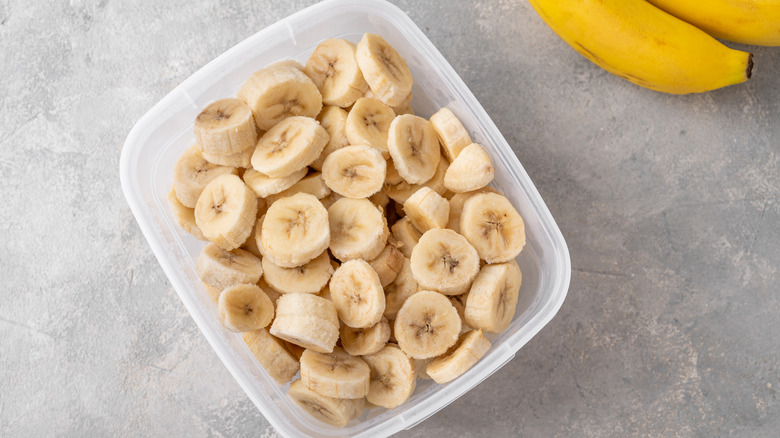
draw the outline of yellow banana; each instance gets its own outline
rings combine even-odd
[[[528,0],[550,27],[565,41],[585,57],[610,72],[638,85],[658,91],[676,94],[703,92],[726,86],[743,82],[750,78],[752,67],[752,54],[728,48],[704,32],[642,0]]]
[[[767,46],[780,46],[780,1],[774,0],[647,0],[652,4],[673,15],[701,29],[715,37],[740,43]]]

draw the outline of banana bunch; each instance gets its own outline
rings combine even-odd
[[[304,65],[285,60],[257,71],[242,85],[235,98],[222,99],[205,107],[194,122],[196,144],[184,152],[175,164],[169,202],[181,228],[207,243],[197,259],[196,269],[225,329],[242,334],[249,351],[275,382],[289,385],[288,396],[316,419],[341,427],[362,413],[367,403],[389,409],[402,405],[414,393],[418,377],[445,384],[467,372],[492,346],[485,334],[505,331],[514,316],[523,274],[514,260],[525,246],[524,221],[508,199],[487,185],[496,177],[493,162],[483,147],[473,142],[457,116],[445,107],[428,119],[414,115],[410,105],[413,80],[409,68],[396,50],[378,35],[366,34],[358,45],[337,38],[321,42]]]
[[[753,54],[728,48],[714,38],[719,38],[741,43],[774,46],[780,45],[780,2],[773,0],[551,0],[528,0],[541,17],[563,40],[588,59],[608,71],[638,85],[661,92],[680,94],[703,92],[746,81],[751,77],[753,66]]]

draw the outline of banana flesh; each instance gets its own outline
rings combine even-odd
[[[261,277],[263,273],[260,259],[245,250],[237,249],[227,251],[212,243],[205,246],[201,252],[196,263],[196,270],[202,281],[220,290],[239,284],[256,284]]]
[[[387,319],[383,317],[378,323],[371,327],[365,328],[354,328],[350,327],[345,324],[340,327],[340,339],[343,347],[346,352],[354,356],[362,356],[372,354],[381,350],[387,343],[389,339],[391,330],[390,325]]]
[[[346,127],[348,112],[337,106],[329,106],[324,106],[316,119],[326,131],[329,136],[329,140],[319,157],[310,165],[314,170],[322,171],[322,165],[329,154],[337,150],[350,144],[346,134]]]
[[[385,247],[389,233],[386,220],[380,211],[367,199],[340,198],[328,210],[328,216],[330,220],[330,249],[335,258],[341,261],[345,261],[357,259],[370,260],[378,256]]]
[[[274,264],[269,258],[262,258],[263,273],[263,277],[270,286],[282,293],[306,293],[317,294],[329,281],[334,269],[331,265],[327,251],[323,251],[323,253],[309,262],[299,267],[289,268],[280,267]]]
[[[219,317],[225,327],[230,330],[238,333],[258,330],[269,325],[274,315],[274,306],[267,294],[255,284],[241,284],[224,289],[219,297],[218,306]]]
[[[453,162],[462,150],[472,143],[471,139],[468,132],[454,113],[447,108],[442,108],[429,118],[429,120],[442,146],[442,150],[449,162]]]
[[[473,283],[467,298],[464,315],[466,323],[471,327],[494,333],[499,333],[508,327],[515,313],[522,280],[522,272],[514,260],[507,263],[493,264],[483,266]]]
[[[420,287],[426,290],[433,290],[446,295],[458,295],[467,292],[472,282],[479,272],[479,256],[473,246],[462,236],[452,230],[442,229],[431,229],[422,236],[412,252],[410,263],[413,275]]]
[[[268,374],[279,384],[283,384],[291,381],[298,372],[299,368],[299,362],[287,349],[283,342],[271,335],[266,328],[258,330],[244,333],[243,338],[252,353]]]
[[[374,95],[381,101],[390,106],[400,105],[411,91],[413,83],[412,74],[403,57],[381,36],[367,33],[363,36],[356,49],[356,58],[365,79]]]
[[[271,334],[281,339],[305,348],[322,353],[329,353],[333,351],[339,335],[339,325],[337,313],[335,307],[331,301],[312,294],[294,294],[283,294],[276,301],[276,314],[270,330]]]
[[[262,223],[258,244],[263,255],[268,258],[277,266],[288,268],[302,266],[321,254],[330,244],[330,232],[328,216],[328,212],[315,196],[304,193],[299,193],[292,196],[278,200],[270,206]]]
[[[294,402],[311,415],[321,421],[337,427],[342,427],[347,425],[351,419],[359,417],[364,409],[365,399],[340,399],[324,396],[307,388],[300,379],[293,382],[288,390],[288,394]]]
[[[425,359],[442,355],[457,341],[461,328],[461,321],[456,310],[449,300],[442,294],[431,291],[420,291],[407,298],[396,317],[394,325],[394,333],[400,348],[409,356],[416,359]]]
[[[385,309],[385,296],[378,276],[368,263],[363,260],[351,260],[342,264],[333,274],[329,286],[332,301],[336,308],[340,320],[349,327],[356,328],[366,328],[376,325],[381,319]]]
[[[236,168],[222,166],[211,163],[204,158],[199,147],[195,145],[186,150],[178,159],[174,167],[173,184],[173,189],[178,200],[186,207],[191,208],[195,208],[200,195],[209,182],[222,175],[229,174],[237,175],[238,171]]]
[[[251,158],[251,164],[254,169],[270,177],[284,177],[309,165],[319,156],[329,139],[327,131],[313,118],[305,117],[289,117],[274,126],[260,138]]]
[[[394,281],[385,288],[386,305],[384,315],[388,319],[393,321],[396,317],[398,312],[405,302],[407,298],[420,291],[419,287],[412,273],[410,262],[408,258],[404,258],[402,268]]]
[[[241,100],[234,98],[228,98],[216,101],[205,107],[201,113],[196,117],[194,125],[195,138],[202,151],[212,155],[217,155],[221,154],[232,155],[254,148],[257,140],[257,132],[251,108]]]
[[[300,359],[301,381],[308,389],[327,397],[343,399],[361,399],[369,392],[370,370],[365,361],[358,357],[354,357],[337,346],[332,353],[319,353],[308,349],[304,351]]]
[[[398,174],[407,182],[411,184],[423,184],[432,178],[436,172],[437,167],[441,158],[441,149],[433,127],[427,120],[417,116],[407,114],[395,117],[388,130],[387,147]]]
[[[211,181],[204,189],[199,198],[194,210],[196,224],[205,237],[223,249],[230,250],[240,247],[247,240],[255,223],[257,212],[257,199],[255,195],[237,175],[227,174],[218,177]]]
[[[414,361],[401,350],[397,345],[388,344],[383,348],[375,353],[362,357],[371,369],[369,390],[366,398],[369,403],[391,409],[401,405],[411,396],[416,387],[417,372]]]
[[[364,144],[375,148],[382,152],[384,156],[388,156],[388,133],[391,125],[395,118],[395,114],[391,108],[377,99],[371,98],[360,98],[355,103],[350,110],[348,114],[345,127],[345,132],[350,145],[360,145]]]
[[[444,228],[449,220],[449,201],[428,187],[422,187],[409,197],[403,205],[404,211],[412,224],[419,232],[424,233],[431,229],[440,228]]]
[[[343,39],[328,39],[319,44],[307,61],[304,71],[313,81],[318,88],[322,96],[322,100],[325,105],[335,105],[341,107],[348,107],[364,94],[369,87],[365,80],[355,57],[356,45]]]
[[[404,255],[393,241],[387,244],[380,254],[368,263],[378,275],[382,288],[386,287],[393,282],[403,267],[404,259]]]
[[[495,193],[477,193],[466,200],[461,213],[460,224],[460,232],[478,252],[480,257],[488,263],[499,263],[512,260],[521,252],[526,240],[524,224],[522,218],[505,196]]]
[[[451,162],[445,174],[443,182],[446,188],[456,193],[461,193],[478,190],[486,186],[493,180],[495,173],[494,167],[489,156],[480,145],[473,143],[463,149],[455,160]]]
[[[185,206],[177,199],[174,188],[172,188],[168,196],[168,200],[172,210],[177,219],[179,226],[199,240],[206,241],[208,240],[199,229],[195,220],[194,209]]]
[[[331,190],[343,196],[356,199],[366,198],[380,191],[384,183],[387,164],[380,151],[369,146],[363,145],[352,145],[340,149],[331,153],[325,160],[322,167],[323,180]]]
[[[250,168],[245,171],[242,177],[246,185],[253,190],[257,197],[262,198],[266,198],[271,195],[279,193],[291,187],[303,178],[307,173],[308,169],[304,167],[286,176],[276,178],[270,177],[262,173]]]

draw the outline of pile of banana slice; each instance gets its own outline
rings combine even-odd
[[[507,198],[488,186],[495,174],[490,155],[472,140],[463,125],[449,109],[441,109],[428,120],[414,115],[410,106],[413,79],[405,60],[379,35],[365,34],[358,44],[333,38],[320,43],[304,66],[287,60],[256,71],[243,85],[236,96],[211,103],[195,119],[196,144],[183,153],[175,165],[169,201],[182,229],[207,242],[195,265],[226,329],[239,333],[264,369],[281,385],[290,382],[289,397],[318,420],[343,427],[370,405],[391,409],[404,403],[414,392],[418,377],[446,384],[464,373],[488,351],[492,343],[482,334],[505,331],[513,318],[523,275],[515,260],[525,244],[524,221]]]

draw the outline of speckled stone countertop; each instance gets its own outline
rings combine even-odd
[[[670,96],[639,88],[599,69],[564,44],[523,0],[468,1],[395,2],[418,24],[459,73],[513,147],[557,221],[570,248],[573,267],[571,286],[560,313],[501,370],[435,416],[398,436],[584,436],[727,436],[776,437],[780,428],[780,162],[780,48],[754,48],[756,67],[751,82],[701,95]],[[314,2],[269,0],[219,2],[202,0],[29,2],[0,0],[0,193],[6,206],[0,211],[2,295],[0,311],[0,436],[276,436],[274,431],[228,373],[200,333],[167,280],[140,231],[122,195],[117,169],[123,142],[131,127],[154,103],[207,62],[253,33]]]

